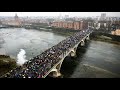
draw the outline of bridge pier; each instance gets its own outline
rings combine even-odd
[[[60,76],[61,76],[61,75],[60,71],[56,69],[57,70],[53,71],[53,73],[52,77],[56,78]]]
[[[86,38],[86,40],[90,40],[89,34]]]
[[[54,78],[60,77],[62,74],[60,72],[61,66],[63,61],[59,63],[55,68],[51,70],[51,74],[49,76],[53,77]]]
[[[72,55],[72,57],[76,56],[76,51],[72,50],[70,54],[71,57]]]
[[[73,48],[75,49],[71,50],[70,56],[75,57],[76,57],[76,52],[77,48]]]
[[[85,41],[83,39],[80,43],[81,46],[84,46],[85,45]]]

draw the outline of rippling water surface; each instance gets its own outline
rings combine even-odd
[[[92,41],[88,42],[86,46],[82,47],[78,50],[78,57],[73,59],[69,59],[69,62],[66,58],[62,66],[62,69],[61,70],[64,75],[64,77],[73,78],[113,78],[120,77],[120,57],[119,59],[120,53],[120,45],[113,44],[105,42],[97,41],[90,40]],[[74,64],[71,64],[72,63]]]
[[[65,39],[65,36],[62,36],[51,32],[41,31],[36,30],[32,29],[27,30],[23,28],[11,28],[7,29],[0,29],[0,54],[6,54],[11,56],[12,57],[16,58],[17,55],[21,48],[25,50],[26,52],[27,59],[32,58],[32,57],[37,55],[44,51],[45,50],[55,45],[59,42]]]

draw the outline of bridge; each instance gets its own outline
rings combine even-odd
[[[49,75],[53,77],[57,77],[61,76],[60,69],[65,57],[69,55],[72,57],[75,57],[76,55],[76,51],[79,45],[83,46],[85,45],[85,41],[90,39],[89,38],[89,37],[93,30],[89,29],[85,30],[83,30],[74,34],[74,35],[67,37],[67,38],[56,45],[50,48],[39,55],[36,55],[38,56],[32,58],[22,66],[20,66],[12,70],[6,74],[1,77],[4,78],[44,78]]]

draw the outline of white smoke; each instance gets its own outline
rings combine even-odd
[[[20,49],[20,51],[17,56],[17,64],[21,66],[27,61],[29,61],[25,59],[26,57],[25,53],[26,55],[26,53],[24,49]]]

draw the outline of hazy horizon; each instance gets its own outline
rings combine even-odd
[[[52,17],[58,16],[62,16],[69,15],[69,17],[74,17],[75,16],[80,17],[78,16],[83,17],[88,17],[97,16],[101,16],[101,13],[106,13],[106,16],[117,17],[119,17],[120,16],[120,12],[0,12],[0,16],[15,16],[15,14],[16,14],[21,17],[26,16],[54,16]]]

